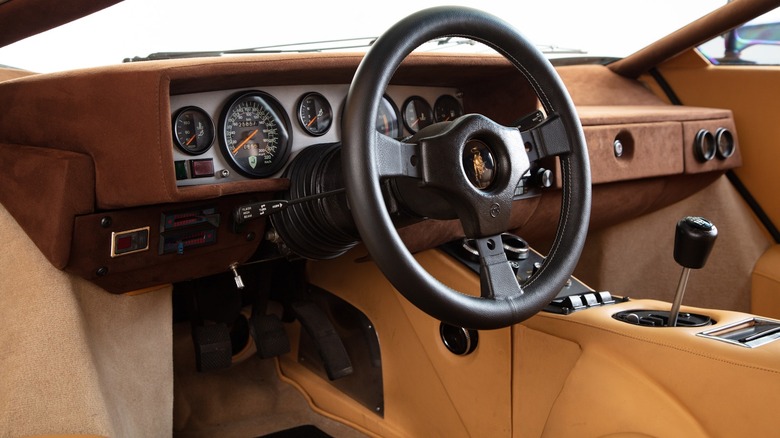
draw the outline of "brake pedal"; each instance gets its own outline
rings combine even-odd
[[[250,321],[252,333],[257,349],[258,356],[264,359],[276,357],[290,352],[290,344],[289,339],[281,321],[276,315],[271,314],[269,315],[252,315]]]

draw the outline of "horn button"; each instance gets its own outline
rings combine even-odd
[[[489,147],[484,142],[477,140],[470,140],[466,145],[463,152],[463,165],[468,181],[475,187],[483,190],[489,188],[495,179],[496,172],[495,165],[496,165],[493,153]]]

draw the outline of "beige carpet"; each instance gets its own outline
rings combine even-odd
[[[180,437],[254,437],[307,424],[315,425],[333,437],[358,438],[364,435],[340,423],[331,420],[312,411],[303,396],[292,386],[280,381],[276,372],[275,359],[261,359],[254,355],[226,370],[206,373],[196,373],[193,346],[190,335],[190,324],[183,323],[174,325],[175,398],[174,409],[174,435]]]
[[[133,297],[112,295],[86,281],[57,270],[47,261],[4,208],[0,207],[0,240],[3,244],[0,254],[0,436],[12,437],[47,434],[91,434],[115,437],[168,437],[172,428],[173,382],[171,343],[171,288]]]

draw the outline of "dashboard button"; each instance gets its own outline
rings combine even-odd
[[[198,159],[196,160],[190,160],[190,169],[192,178],[214,177],[214,168],[212,159]]]
[[[175,166],[175,170],[176,180],[183,180],[188,179],[188,175],[187,171],[186,162],[185,160],[178,160],[174,162]]]

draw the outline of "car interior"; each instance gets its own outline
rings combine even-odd
[[[513,26],[481,10],[455,6],[428,7],[401,20],[372,41],[367,51],[307,51],[197,56],[159,55],[108,66],[42,73],[0,66],[0,289],[0,436],[363,437],[724,437],[777,435],[772,413],[780,386],[780,215],[779,125],[780,67],[746,62],[740,55],[750,45],[778,45],[769,36],[734,30],[778,6],[778,1],[734,0],[625,58],[547,58]],[[0,47],[109,7],[118,1],[0,0]],[[422,52],[415,48],[452,35],[481,42],[490,53]],[[732,61],[714,62],[697,48],[724,34]]]

